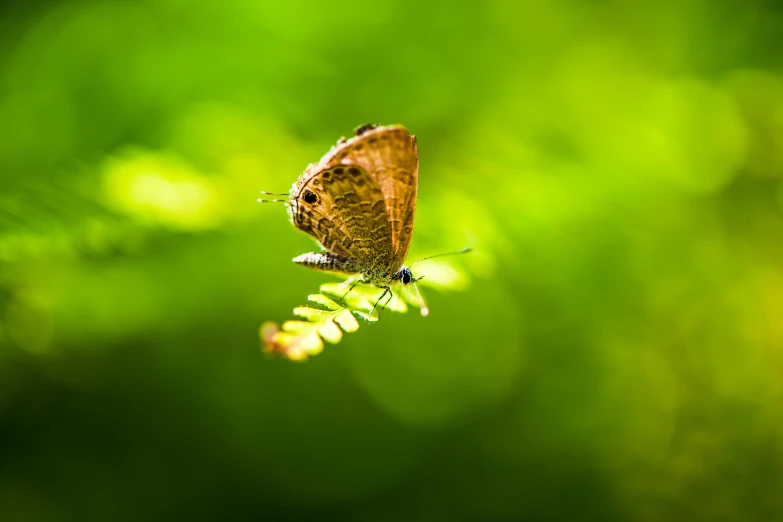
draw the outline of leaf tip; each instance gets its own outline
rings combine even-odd
[[[266,322],[261,325],[259,332],[263,351],[267,353],[278,355],[293,361],[303,361],[307,360],[309,356],[319,354],[323,349],[323,342],[317,333],[313,330],[308,331],[294,332],[282,330],[275,322]],[[288,323],[294,323],[292,320]]]

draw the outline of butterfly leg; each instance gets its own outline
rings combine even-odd
[[[389,296],[387,300],[382,306],[381,311],[385,310],[385,309],[393,298],[394,297],[393,293],[389,287]]]
[[[390,286],[381,286],[385,290],[378,299],[372,309],[370,315],[374,312],[380,302],[388,293],[389,297],[380,310],[386,309],[385,308],[388,304],[393,296]]]
[[[347,297],[352,290],[362,281],[358,279],[357,280],[352,282],[346,293],[339,299],[344,302],[346,297]]]

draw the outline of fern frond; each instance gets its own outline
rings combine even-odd
[[[377,322],[384,310],[402,313],[407,312],[410,306],[420,309],[423,316],[427,314],[426,305],[412,285],[397,284],[392,286],[392,296],[382,297],[385,289],[363,284],[352,286],[355,280],[350,278],[340,283],[328,283],[320,286],[320,293],[308,295],[308,301],[318,306],[299,306],[292,311],[300,320],[288,320],[280,326],[273,322],[266,322],[261,325],[259,334],[264,352],[278,355],[294,361],[303,361],[323,351],[324,341],[336,345],[342,340],[343,334],[356,331],[359,327],[358,317],[370,323]],[[467,284],[467,279],[461,271],[447,265],[440,264],[435,268],[427,271],[429,285],[444,288],[464,288]]]

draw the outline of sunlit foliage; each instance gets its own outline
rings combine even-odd
[[[0,521],[186,519],[488,520],[731,521],[783,519],[783,320],[783,11],[778,2],[760,0],[423,2],[366,0],[66,2],[4,2],[0,15]],[[430,316],[387,310],[373,323],[350,317],[321,298],[307,300],[328,278],[289,261],[315,248],[311,238],[293,229],[282,208],[256,204],[258,190],[282,192],[341,135],[366,122],[401,123],[418,136],[421,184],[409,261],[473,245],[473,254],[414,267],[431,284],[440,268],[468,275],[458,292],[425,291]],[[259,352],[259,324],[290,320],[338,343],[301,365]],[[353,297],[370,301],[379,291],[369,286]],[[319,292],[341,307],[338,294]]]

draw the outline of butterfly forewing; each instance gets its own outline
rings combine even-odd
[[[355,164],[361,166],[376,180],[384,195],[386,213],[390,224],[393,250],[392,268],[399,269],[404,262],[409,247],[414,225],[418,175],[418,152],[415,138],[402,126],[387,126],[371,129],[335,148],[322,161],[329,166],[340,164]]]

